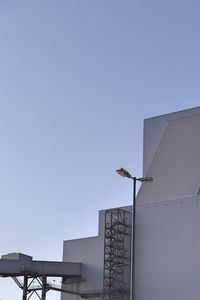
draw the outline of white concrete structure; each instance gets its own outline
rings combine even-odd
[[[196,300],[200,298],[200,173],[200,107],[144,120],[144,176],[152,176],[155,180],[150,184],[142,184],[137,197],[136,219],[135,283],[135,289],[134,300]],[[83,262],[82,273],[83,282],[71,284],[71,289],[82,290],[103,290],[104,246],[104,211],[100,211],[99,236],[89,238],[64,242],[63,261]],[[81,297],[62,294],[61,300],[77,300]],[[103,299],[103,295],[99,294],[91,299]],[[125,286],[128,282],[127,277],[125,277]],[[122,299],[129,299],[128,294]]]
[[[82,266],[82,282],[76,281],[71,284],[67,284],[66,288],[74,290],[78,292],[85,292],[90,291],[92,292],[101,291],[103,286],[103,269],[104,247],[104,232],[103,234],[104,226],[104,216],[103,211],[100,211],[99,216],[99,235],[95,237],[91,237],[83,239],[64,241],[63,261],[69,261],[74,262],[78,261],[83,263]],[[62,294],[61,297],[62,300],[72,299],[74,300],[80,298],[77,296],[66,294]]]
[[[93,299],[99,298],[102,299],[103,284],[104,262],[104,243],[105,215],[105,211],[103,210],[99,212],[99,232],[98,236],[74,240],[64,241],[63,261],[78,262],[82,262],[81,275],[82,279],[79,281],[75,280],[75,281],[64,285],[65,289],[74,291],[83,294],[88,294],[88,298]],[[127,294],[129,290],[130,270],[130,245],[129,245],[131,233],[130,229],[131,227],[129,225],[129,230],[125,238],[126,260],[126,264],[123,271],[124,283],[126,290],[125,294],[124,299],[129,299]],[[60,295],[62,300],[74,299],[79,299],[79,296],[75,295],[65,294]],[[130,214],[131,207],[123,207],[123,210],[127,211],[127,223],[131,225],[131,212]],[[98,293],[98,297],[92,296]]]

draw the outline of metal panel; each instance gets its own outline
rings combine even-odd
[[[171,199],[184,197],[188,197],[196,195],[198,191],[200,182],[199,162],[200,144],[199,131],[200,133],[200,115],[196,116],[170,121],[163,135],[158,148],[146,175],[154,177],[154,182],[148,185],[143,184],[140,190],[137,198],[139,202],[146,203]]]
[[[164,131],[169,121],[174,120],[200,115],[200,107],[196,107],[189,109],[185,110],[171,113],[146,119],[144,121],[144,145],[143,150],[144,148],[143,159],[143,168],[144,176],[146,175],[151,164],[154,156],[157,150],[162,137]]]
[[[200,234],[200,202],[198,197],[173,200],[147,205],[142,205],[137,207],[136,229],[136,261],[135,265],[136,269],[135,300],[189,300],[187,299],[195,300],[200,298],[200,250],[199,246]]]

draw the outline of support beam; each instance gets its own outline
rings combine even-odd
[[[24,280],[23,291],[23,298],[21,299],[26,300],[27,300],[28,285],[28,276],[24,276]]]
[[[46,298],[46,289],[47,291],[46,282],[47,284],[46,276],[43,276],[42,279],[42,296],[41,300],[45,300]]]

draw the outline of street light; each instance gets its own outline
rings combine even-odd
[[[116,171],[120,176],[125,177],[126,177],[133,180],[133,199],[132,218],[132,225],[131,244],[131,269],[130,288],[130,300],[133,300],[134,298],[134,290],[135,272],[135,226],[136,206],[136,182],[139,181],[142,183],[146,183],[154,181],[152,177],[144,177],[138,178],[134,176],[131,175],[128,171],[123,168],[119,168],[121,169],[117,169]]]

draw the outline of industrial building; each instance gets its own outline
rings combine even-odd
[[[200,107],[164,115],[147,119],[144,122],[143,176],[153,176],[153,182],[149,184],[143,183],[137,195],[135,229],[135,271],[134,300],[197,300],[200,296],[200,173]],[[65,284],[65,287],[79,293],[87,291],[92,299],[115,299],[124,300],[129,299],[130,281],[130,269],[131,207],[124,207],[99,212],[99,233],[97,237],[64,241],[63,256],[63,262],[82,262],[82,277],[80,281]],[[61,300],[76,300],[81,298],[78,296],[62,293]],[[109,288],[113,293],[109,294]]]
[[[0,262],[0,275],[13,277],[24,276],[24,281],[21,285],[23,292],[23,300],[27,300],[34,288],[28,285],[26,276],[33,278],[42,278],[40,299],[45,300],[46,292],[51,289],[61,291],[61,300],[78,300],[84,298],[90,299],[117,300],[129,300],[131,296],[135,300],[197,300],[200,296],[200,146],[200,107],[195,108],[151,118],[144,120],[144,139],[143,174],[144,178],[154,178],[151,183],[142,183],[136,198],[136,207],[132,206],[106,209],[99,212],[99,231],[97,236],[63,241],[63,262],[55,262],[55,271],[53,262],[34,262],[31,257],[24,256],[20,254],[3,256]],[[47,281],[47,276],[61,276],[63,285],[59,289],[49,285]],[[134,293],[132,296],[133,280],[134,278]],[[13,266],[11,259],[16,261]]]

